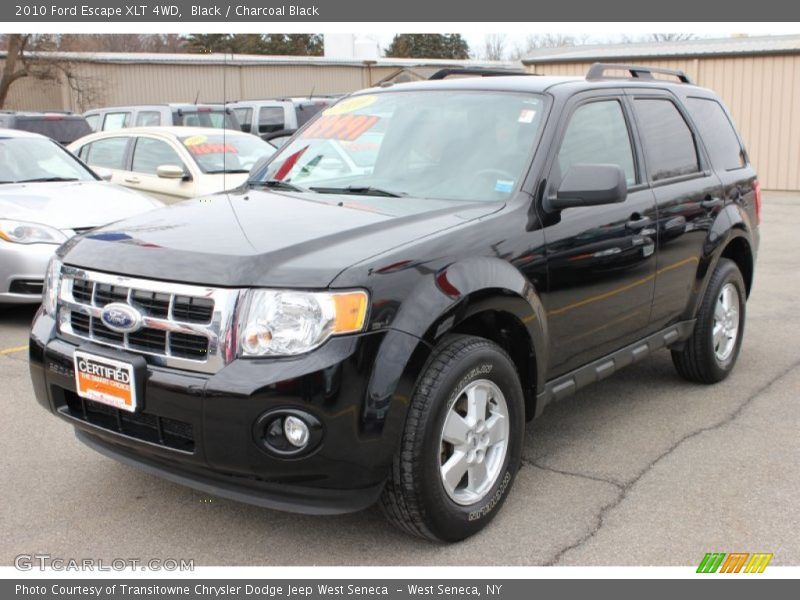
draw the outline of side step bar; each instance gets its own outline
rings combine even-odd
[[[695,320],[681,322],[666,328],[632,344],[550,381],[546,384],[543,392],[537,395],[536,409],[535,416],[539,416],[547,405],[553,402],[561,400],[573,394],[580,389],[590,384],[604,379],[624,367],[635,363],[656,351],[679,344],[690,337],[694,328]]]

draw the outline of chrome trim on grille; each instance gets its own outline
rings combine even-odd
[[[85,270],[65,265],[62,269],[58,300],[58,331],[63,338],[75,342],[87,340],[100,345],[123,349],[129,352],[145,356],[150,364],[167,367],[207,373],[215,373],[234,359],[236,354],[237,334],[236,312],[243,290],[206,287],[142,279]],[[95,303],[97,284],[105,284],[128,288],[126,300],[111,300],[130,304],[134,292],[152,292],[170,295],[167,319],[145,315],[142,319],[142,328],[166,332],[165,351],[162,353],[131,347],[128,333],[123,334],[122,344],[98,338],[90,324],[88,336],[77,332],[72,329],[72,312],[77,312],[99,321],[103,308]],[[214,304],[210,322],[204,324],[180,321],[173,318],[173,309],[177,295],[213,300]],[[208,350],[205,359],[194,359],[172,355],[170,344],[171,333],[185,334],[208,338]],[[76,300],[72,293],[75,281],[93,282],[91,304]]]

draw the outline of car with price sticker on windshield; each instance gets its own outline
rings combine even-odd
[[[761,199],[758,179],[726,108],[712,91],[696,86],[682,71],[596,63],[584,77],[481,76],[387,85],[355,93],[318,113],[233,189],[123,220],[64,243],[48,267],[43,304],[35,318],[30,337],[30,369],[37,402],[74,428],[79,441],[110,458],[213,495],[279,510],[318,514],[352,513],[377,503],[394,526],[429,540],[451,542],[470,537],[488,524],[509,497],[520,465],[526,424],[549,405],[661,349],[670,351],[678,376],[699,384],[715,384],[731,374],[740,352],[758,245]],[[200,158],[182,138],[185,163]]]
[[[246,181],[251,167],[276,152],[274,147],[255,136],[235,131],[179,126],[167,127],[139,127],[100,132],[86,136],[69,145],[68,149],[92,167],[99,168],[110,174],[113,183],[152,195],[166,202],[173,202],[219,192],[235,188]]]

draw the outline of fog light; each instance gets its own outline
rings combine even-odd
[[[310,434],[308,426],[304,421],[297,417],[289,415],[285,418],[283,427],[285,435],[290,444],[298,448],[302,448],[306,446],[310,438]]]

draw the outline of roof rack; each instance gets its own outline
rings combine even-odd
[[[525,71],[512,69],[494,69],[478,67],[450,67],[441,69],[429,76],[428,80],[441,80],[454,75],[491,77],[500,76],[529,76],[534,74]]]
[[[593,63],[589,69],[586,76],[586,80],[618,79],[621,77],[607,76],[605,73],[610,70],[617,70],[628,71],[630,74],[629,79],[643,79],[654,80],[653,73],[675,76],[681,83],[688,84],[694,83],[685,72],[680,70],[642,66],[608,63]]]

